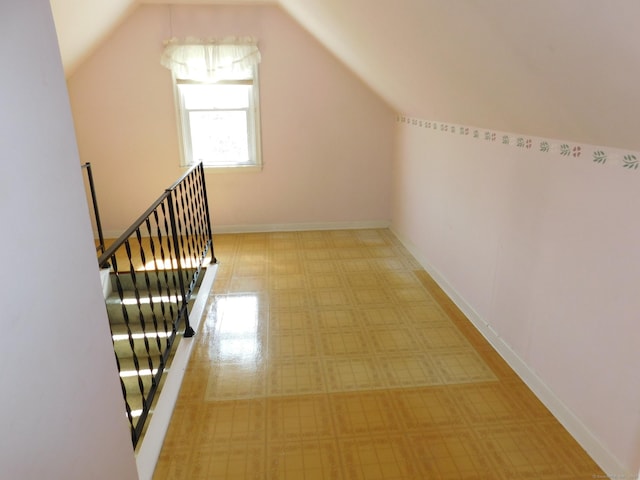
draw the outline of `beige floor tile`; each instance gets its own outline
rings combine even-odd
[[[324,273],[329,273],[342,272],[339,266],[340,262],[333,260],[327,260],[323,259],[321,260],[310,260],[304,262],[304,271],[309,275],[319,274]]]
[[[327,308],[319,309],[316,313],[318,327],[322,330],[339,330],[343,329],[348,330],[358,329],[362,324],[358,316],[358,312],[350,306],[345,307]]]
[[[373,274],[376,270],[374,261],[369,259],[358,258],[360,259],[347,259],[339,261],[338,264],[342,272],[349,274],[352,273],[369,273]]]
[[[340,248],[336,250],[337,258],[341,260],[362,259],[369,258],[370,254],[368,249],[365,249],[360,246],[350,247]]]
[[[303,273],[303,267],[301,263],[297,259],[293,260],[283,259],[281,260],[273,260],[271,263],[270,261],[268,270],[270,274],[277,275],[297,275]]]
[[[322,273],[320,274],[314,275],[309,278],[309,284],[310,288],[314,289],[340,289],[344,292],[344,279],[343,275],[335,273]]]
[[[470,348],[455,351],[441,352],[430,352],[429,354],[436,366],[443,381],[448,384],[475,382],[494,381],[498,379],[478,354]]]
[[[596,463],[589,457],[583,448],[579,446],[569,434],[556,420],[551,417],[547,417],[547,419],[542,421],[537,421],[535,427],[535,435],[543,438],[551,450],[559,454],[565,464],[569,466],[575,476],[569,478],[607,478],[600,475],[600,470]]]
[[[499,382],[491,382],[480,384],[474,383],[470,384],[453,386],[450,390],[451,395],[458,407],[463,413],[468,422],[472,424],[495,424],[501,422],[516,422],[523,419],[523,414],[522,407],[510,393],[508,389],[503,387]]]
[[[432,300],[423,287],[419,285],[414,286],[392,286],[388,287],[390,293],[394,302],[400,304],[420,304]]]
[[[449,323],[445,323],[443,324],[435,324],[424,330],[420,330],[420,338],[428,350],[447,349],[464,349],[472,347],[465,338],[453,324]]]
[[[272,310],[293,309],[311,308],[313,303],[311,299],[311,295],[303,287],[296,290],[290,290],[274,291],[270,293],[270,306]]]
[[[410,444],[417,462],[422,478],[449,480],[497,480],[503,478],[501,472],[497,471],[486,454],[478,445],[478,440],[473,433],[467,430],[458,428],[450,430],[427,432],[410,436]],[[506,477],[515,479],[520,477]]]
[[[328,389],[331,392],[341,392],[359,390],[379,389],[385,386],[380,367],[373,356],[368,356],[356,357],[350,356],[346,358],[332,357],[324,359],[325,370]]]
[[[294,330],[312,330],[315,326],[315,316],[308,309],[289,309],[287,310],[274,310],[269,315],[269,329],[271,333],[277,335]]]
[[[334,249],[329,247],[323,248],[317,247],[314,245],[321,245],[326,242],[315,242],[309,249],[303,252],[303,258],[308,261],[327,261],[336,259],[336,253]]]
[[[191,433],[197,436],[197,443],[207,445],[237,443],[241,444],[251,442],[264,442],[266,434],[266,401],[263,397],[255,399],[209,402],[203,403],[196,411],[198,415],[193,415],[202,424]]]
[[[275,249],[271,248],[267,256],[271,264],[284,262],[287,263],[298,263],[303,257],[300,252],[299,248],[297,246],[289,249],[285,248],[281,249]]]
[[[297,441],[307,439],[334,438],[334,432],[327,395],[304,395],[289,397],[269,397],[268,402],[268,416],[267,420],[268,430],[267,437],[269,441]]]
[[[349,330],[344,329],[340,330],[330,330],[324,331],[319,334],[321,353],[325,356],[365,355],[374,353],[366,339],[365,334],[359,330]]]
[[[318,308],[349,306],[352,302],[349,294],[342,289],[333,288],[331,289],[319,289],[312,292],[313,304]]]
[[[319,358],[300,358],[302,359],[280,360],[275,360],[269,363],[268,370],[268,394],[273,396],[290,395],[299,395],[325,393],[327,389],[324,377],[324,371],[322,363]]]
[[[393,406],[402,425],[409,432],[429,431],[447,429],[459,429],[465,426],[465,419],[461,411],[454,401],[448,387],[431,387],[427,388],[407,388],[390,391]]]
[[[264,366],[253,364],[220,364],[211,369],[204,398],[208,401],[233,400],[239,399],[258,398],[264,396],[266,384]]]
[[[352,289],[353,296],[356,304],[363,307],[367,307],[375,305],[386,305],[393,304],[393,298],[387,289],[382,287],[359,287]]]
[[[545,480],[592,478],[605,475],[429,276],[388,229],[282,232],[215,236],[218,273],[199,331],[194,339],[194,348],[154,476],[155,480],[233,479],[276,480],[356,479]]]
[[[236,277],[232,277],[228,282],[226,290],[230,293],[243,293],[264,292],[267,288],[267,280],[265,276],[257,276],[253,277],[249,276],[244,277],[240,276]]]
[[[372,258],[389,258],[396,257],[398,253],[397,249],[391,245],[385,245],[385,241],[381,239],[382,240],[377,241],[382,244],[378,246],[375,241],[365,242],[369,247],[367,250],[368,256]]]
[[[381,366],[381,373],[385,386],[392,388],[404,388],[420,386],[438,385],[443,384],[443,380],[439,374],[437,369],[427,354],[418,352],[398,353],[386,355],[380,362]]]
[[[268,351],[269,358],[276,360],[296,358],[316,357],[319,353],[318,340],[314,332],[307,330],[289,330],[291,331],[274,332],[270,335]]]
[[[291,274],[275,274],[270,277],[269,283],[269,287],[275,290],[292,290],[296,291],[301,289],[306,286],[306,281],[307,277],[305,275],[298,273]]]
[[[520,379],[517,375],[498,353],[485,341],[481,347],[476,346],[477,344],[470,340],[470,342],[483,360],[495,374],[499,379],[507,381]],[[463,332],[462,332],[468,340],[469,337]]]
[[[402,436],[361,436],[339,441],[345,469],[345,478],[361,480],[394,480],[417,479],[422,478],[416,468],[416,462],[411,453],[407,440]]]
[[[344,274],[344,276],[346,283],[350,288],[368,287],[378,287],[384,285],[383,281],[377,273],[369,271],[363,272],[348,272]]]
[[[303,253],[305,256],[312,253],[316,251],[321,252],[330,252],[333,247],[332,242],[328,239],[324,237],[319,237],[315,238],[309,237],[300,237],[300,246],[303,250]],[[327,258],[325,257],[315,258],[311,255],[306,257],[310,260],[323,258]]]
[[[382,433],[398,432],[400,428],[389,394],[383,390],[364,392],[342,393],[331,396],[332,414],[338,435],[347,436]]]
[[[451,324],[451,322],[440,308],[434,303],[425,302],[425,303],[410,305],[404,305],[401,307],[407,317],[416,328],[426,330],[433,324],[443,323]]]
[[[266,263],[264,262],[248,262],[246,263],[239,263],[235,265],[233,271],[233,275],[242,277],[243,276],[253,277],[260,276],[265,276],[267,272]]]
[[[383,328],[371,328],[368,332],[371,342],[376,352],[393,354],[397,353],[416,352],[420,351],[419,337],[411,330],[399,326],[395,328],[391,327]]]
[[[207,467],[203,470],[204,476],[200,476],[194,472],[190,472],[189,480],[194,479],[208,480],[212,479],[239,480],[251,479],[256,480],[265,478],[266,472],[264,443],[254,444],[233,444],[215,443],[209,446],[203,446],[196,449],[190,460],[194,466],[201,463]]]
[[[364,324],[368,328],[406,328],[410,326],[409,319],[405,314],[402,308],[398,306],[386,306],[378,306],[368,307],[360,309]]]
[[[285,442],[271,442],[267,449],[268,480],[317,480],[334,479],[339,480],[344,479],[341,466],[338,447],[335,439],[321,439],[296,442],[291,441]]]
[[[376,270],[380,272],[401,271],[411,271],[414,267],[405,258],[399,257],[391,258],[379,258],[372,260],[373,265]]]
[[[555,444],[547,441],[545,433],[539,430],[535,424],[508,424],[489,427],[479,428],[476,432],[481,444],[498,471],[506,478],[545,480],[575,479],[575,474],[567,460],[563,457]]]

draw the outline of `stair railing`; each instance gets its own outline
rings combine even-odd
[[[92,172],[90,161],[80,167],[87,172],[87,176],[92,203],[93,211],[98,235],[99,243],[96,248],[96,249],[99,254],[103,254],[105,250],[105,242],[100,218],[98,205],[94,182]]]
[[[107,300],[107,310],[111,327],[118,369],[134,446],[139,442],[154,399],[159,390],[160,381],[180,334],[179,330],[184,321],[183,337],[191,337],[195,333],[189,323],[189,303],[209,254],[211,263],[215,263],[210,215],[208,207],[203,164],[194,166],[169,188],[100,256],[98,261],[101,267],[111,268],[111,283],[114,293]]]

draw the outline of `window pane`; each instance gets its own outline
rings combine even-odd
[[[202,161],[207,165],[228,164],[245,164],[250,162],[248,146],[247,127],[247,111],[210,111],[208,112],[189,112],[189,118],[191,129],[191,143],[193,159],[197,162]]]
[[[248,108],[249,102],[250,85],[194,85],[184,84],[179,86],[183,96],[184,106],[187,110],[200,109],[223,109]]]

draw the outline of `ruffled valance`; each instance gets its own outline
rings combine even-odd
[[[161,58],[161,64],[172,71],[175,77],[179,79],[206,82],[214,82],[222,80],[239,80],[252,78],[253,67],[260,63],[261,57],[256,40],[252,37],[228,37],[220,39],[206,39],[188,38],[181,40],[175,38],[165,41],[165,48]]]

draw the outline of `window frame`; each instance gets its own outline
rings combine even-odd
[[[190,110],[185,108],[183,96],[179,85],[247,85],[251,87],[249,99],[249,105],[247,109],[207,109],[199,111],[247,111],[247,138],[250,162],[232,164],[228,163],[221,164],[203,163],[204,168],[211,172],[240,171],[251,172],[261,171],[263,166],[262,158],[260,101],[258,68],[256,64],[252,69],[251,79],[223,80],[212,82],[180,79],[172,74],[173,81],[178,135],[180,150],[180,167],[187,168],[198,162],[192,158],[189,112],[198,110],[194,109]]]

